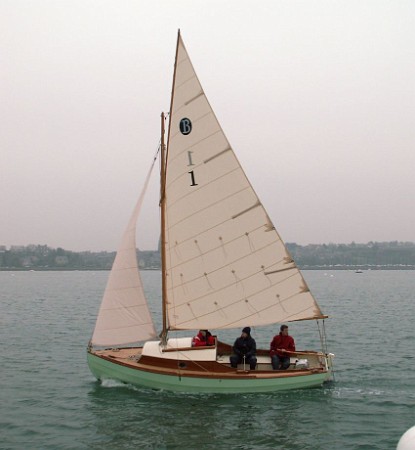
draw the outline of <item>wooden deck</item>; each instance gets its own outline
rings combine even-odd
[[[319,357],[321,354],[317,352],[296,352],[292,357],[292,361],[297,354],[299,359],[307,358],[310,362],[310,368],[306,369],[296,369],[293,363],[288,370],[273,371],[269,355],[263,351],[259,351],[257,355],[258,362],[256,370],[249,370],[249,364],[244,368],[241,363],[237,369],[231,368],[229,361],[230,353],[224,353],[222,348],[220,353],[218,345],[218,355],[216,361],[192,361],[177,359],[166,360],[162,358],[154,358],[146,356],[142,356],[142,347],[99,350],[93,352],[94,354],[112,362],[135,369],[158,373],[186,376],[221,378],[259,378],[263,379],[270,378],[280,378],[302,376],[326,372],[325,368],[321,362]]]

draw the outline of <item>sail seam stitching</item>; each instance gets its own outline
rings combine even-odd
[[[197,237],[199,237],[206,233],[208,233],[213,230],[227,221],[224,221],[209,228],[205,230],[182,241],[181,241],[180,245],[193,240]],[[202,253],[202,255],[206,255],[211,252],[215,251],[221,248],[224,244],[222,242],[222,244],[213,248],[207,252]],[[261,225],[255,228],[250,229],[247,233],[251,234],[263,228],[263,224],[261,224]],[[239,239],[244,237],[244,235],[239,235],[232,239],[226,242],[226,244],[229,244],[238,240]],[[178,264],[174,266],[169,267],[172,269],[176,269],[175,268],[180,266],[182,264]],[[279,237],[278,240],[273,242],[275,242],[275,243],[281,240]],[[186,261],[187,262],[192,260],[195,258],[192,258]],[[271,244],[266,244],[269,245]]]
[[[242,234],[224,244],[222,244],[213,248],[206,252],[202,252],[201,255],[197,255],[194,257],[186,260],[185,263],[191,262],[191,261],[200,257],[200,256],[204,256],[216,251],[224,246],[222,245],[227,245],[237,241],[242,238],[244,238],[245,234]],[[280,243],[280,239],[270,242],[261,247],[255,250],[251,254],[264,249],[270,245]],[[252,233],[262,229],[264,225],[260,225],[260,226],[250,230],[248,233]],[[181,263],[170,267],[170,270],[173,270],[181,266],[184,263]],[[220,270],[228,265],[224,265],[216,270]],[[212,228],[206,231],[206,232],[210,231],[216,227],[212,227]],[[182,241],[185,242],[191,240],[192,238]],[[283,261],[284,259],[283,257],[277,264]],[[208,273],[209,275],[216,272],[214,271]],[[236,259],[232,263],[237,261],[240,259]],[[199,278],[198,276],[195,280]]]
[[[201,92],[189,100],[184,103],[185,106],[189,105],[192,102],[201,96],[205,95],[204,94],[203,90],[202,92]]]
[[[176,84],[175,89],[176,91],[182,87],[183,87],[183,85],[195,78],[199,82],[199,80],[197,78],[196,74],[193,75],[189,78],[185,80],[181,83],[180,84]],[[200,84],[200,82],[199,85],[201,88]]]
[[[192,218],[193,215],[198,214],[203,211],[207,210],[216,205],[223,202],[223,201],[228,200],[245,191],[251,188],[248,185],[246,188],[242,189],[231,194],[203,208],[199,209],[191,214],[181,219],[172,225],[171,224],[170,229],[177,226],[182,223],[191,218]],[[216,226],[217,226],[226,222],[230,220],[233,217],[228,217],[227,219],[215,225]]]
[[[211,275],[229,266],[238,262],[246,257],[245,255],[213,271],[208,273],[207,275]],[[181,284],[181,285],[174,286],[170,289],[174,289],[180,286],[187,285],[191,283],[204,277],[204,275],[192,279]],[[241,279],[242,282],[262,272],[262,270],[258,270]],[[233,282],[217,290],[214,292],[218,292],[229,287],[233,284]],[[271,284],[272,286],[277,285],[282,282],[294,275],[293,274],[283,280]],[[268,244],[252,253],[253,254],[257,253],[261,251],[269,245]],[[201,299],[207,295],[203,295],[192,300]],[[276,263],[277,264],[282,263],[283,258]],[[189,302],[185,302],[175,306],[179,306]],[[191,260],[187,261],[188,262]]]
[[[264,289],[258,291],[251,295],[251,297],[259,294],[265,291],[269,290],[273,287],[278,286],[281,282],[285,281],[294,276],[294,274],[288,277],[282,281]],[[226,305],[225,307],[220,308],[222,311],[241,302],[245,300],[245,297],[241,298],[236,301]],[[247,315],[246,317],[251,317],[259,313],[276,306],[275,302],[274,304],[270,305],[259,310],[256,313]],[[285,302],[286,302],[295,296],[299,294],[299,292],[296,292],[283,300],[281,300],[277,303],[280,305]],[[311,306],[311,305],[302,311],[297,312],[287,317],[290,317],[296,315],[301,312],[308,310]],[[197,316],[202,317],[207,316],[211,314],[216,311],[210,311],[210,312]],[[183,324],[192,321],[188,320],[181,323]],[[236,322],[228,322],[227,326],[228,325]],[[242,319],[238,319],[237,323],[238,322]],[[198,298],[202,299],[204,296]],[[182,304],[181,307],[186,304]],[[189,303],[191,302],[186,302]]]

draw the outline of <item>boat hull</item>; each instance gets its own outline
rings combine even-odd
[[[254,372],[246,373],[220,374],[213,376],[190,375],[183,373],[177,374],[159,373],[158,371],[147,368],[134,367],[127,364],[121,364],[88,352],[87,357],[90,370],[98,380],[113,379],[136,386],[154,389],[162,389],[171,391],[217,393],[249,393],[268,392],[315,387],[320,386],[331,377],[328,371],[315,373],[305,372],[301,374],[293,374],[285,376],[278,374],[265,376],[261,375],[256,376]]]

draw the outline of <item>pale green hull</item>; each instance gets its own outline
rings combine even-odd
[[[171,391],[218,393],[246,393],[267,392],[314,387],[320,386],[330,377],[330,373],[318,373],[301,376],[297,376],[269,378],[247,378],[242,375],[240,379],[232,378],[228,379],[224,378],[191,377],[187,376],[167,375],[144,371],[117,364],[89,353],[87,355],[89,367],[94,376],[99,380],[110,379],[116,380],[133,385],[154,389],[163,389]]]

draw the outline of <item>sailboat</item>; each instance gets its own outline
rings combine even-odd
[[[162,329],[160,335],[156,331],[141,281],[136,251],[136,225],[145,191],[141,194],[121,241],[109,278],[87,353],[88,366],[98,380],[112,379],[146,388],[190,392],[231,393],[255,393],[320,386],[332,376],[332,354],[328,353],[325,336],[324,315],[246,176],[209,103],[193,67],[179,31],[178,35],[168,125],[167,146],[164,142],[166,116],[161,114],[160,179]],[[243,364],[231,368],[232,345],[221,341],[219,337],[221,330],[236,329],[235,334],[247,326],[257,327],[303,320],[317,320],[322,350],[289,352],[291,366],[286,370],[273,370],[268,349],[258,349],[255,371]],[[192,347],[192,337],[171,337],[172,332],[186,331],[193,336],[195,330],[214,330],[214,345]],[[150,173],[144,184],[148,184]]]

